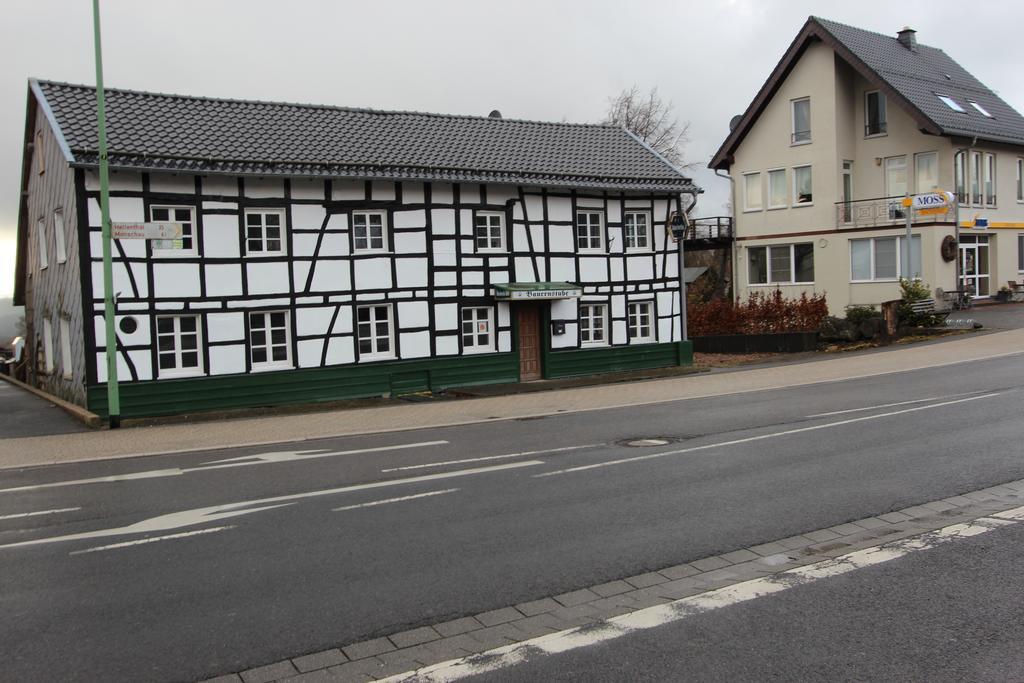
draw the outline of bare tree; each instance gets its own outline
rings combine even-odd
[[[673,164],[683,168],[688,168],[694,165],[684,163],[683,149],[688,141],[689,122],[680,122],[674,115],[674,105],[661,99],[656,86],[646,93],[641,92],[637,84],[620,92],[618,96],[609,98],[609,104],[604,123],[621,125],[638,137]]]

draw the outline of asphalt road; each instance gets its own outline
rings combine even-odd
[[[17,680],[178,680],[202,678],[664,567],[1024,477],[1024,423],[1020,421],[1024,357],[1013,356],[909,373],[724,397],[498,423],[306,442],[300,449],[323,449],[310,458],[290,453],[294,445],[0,471],[0,544],[0,638],[6,654],[2,676]],[[629,447],[624,441],[655,436],[669,441],[667,446]],[[70,482],[130,474],[128,480]]]
[[[587,681],[854,681],[1003,682],[1024,680],[1024,593],[1019,568],[1024,561],[1024,528],[1019,524],[950,545],[911,554],[897,560],[709,612],[585,648],[534,659],[523,664],[475,678],[478,682]]]

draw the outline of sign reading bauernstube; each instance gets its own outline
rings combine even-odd
[[[582,294],[582,290],[578,289],[564,289],[560,290],[538,290],[512,291],[508,292],[508,298],[512,300],[533,299],[554,299],[579,298]]]
[[[161,240],[173,240],[181,238],[183,230],[182,223],[164,222],[111,222],[111,236],[116,239],[138,239]]]

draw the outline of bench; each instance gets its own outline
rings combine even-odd
[[[936,303],[935,299],[929,298],[909,303],[909,307],[912,313],[916,315],[927,315],[940,316],[944,319],[951,311],[936,308]]]

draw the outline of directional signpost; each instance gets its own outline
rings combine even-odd
[[[112,222],[112,237],[118,239],[178,240],[182,237],[183,229],[182,224],[165,222]]]
[[[946,214],[949,210],[950,206],[954,206],[955,197],[952,192],[940,191],[925,193],[905,197],[902,201],[906,224],[906,244],[903,275],[907,280],[913,280],[913,275],[911,271],[913,262],[912,257],[913,244],[912,239],[912,223],[914,214],[927,215]]]

